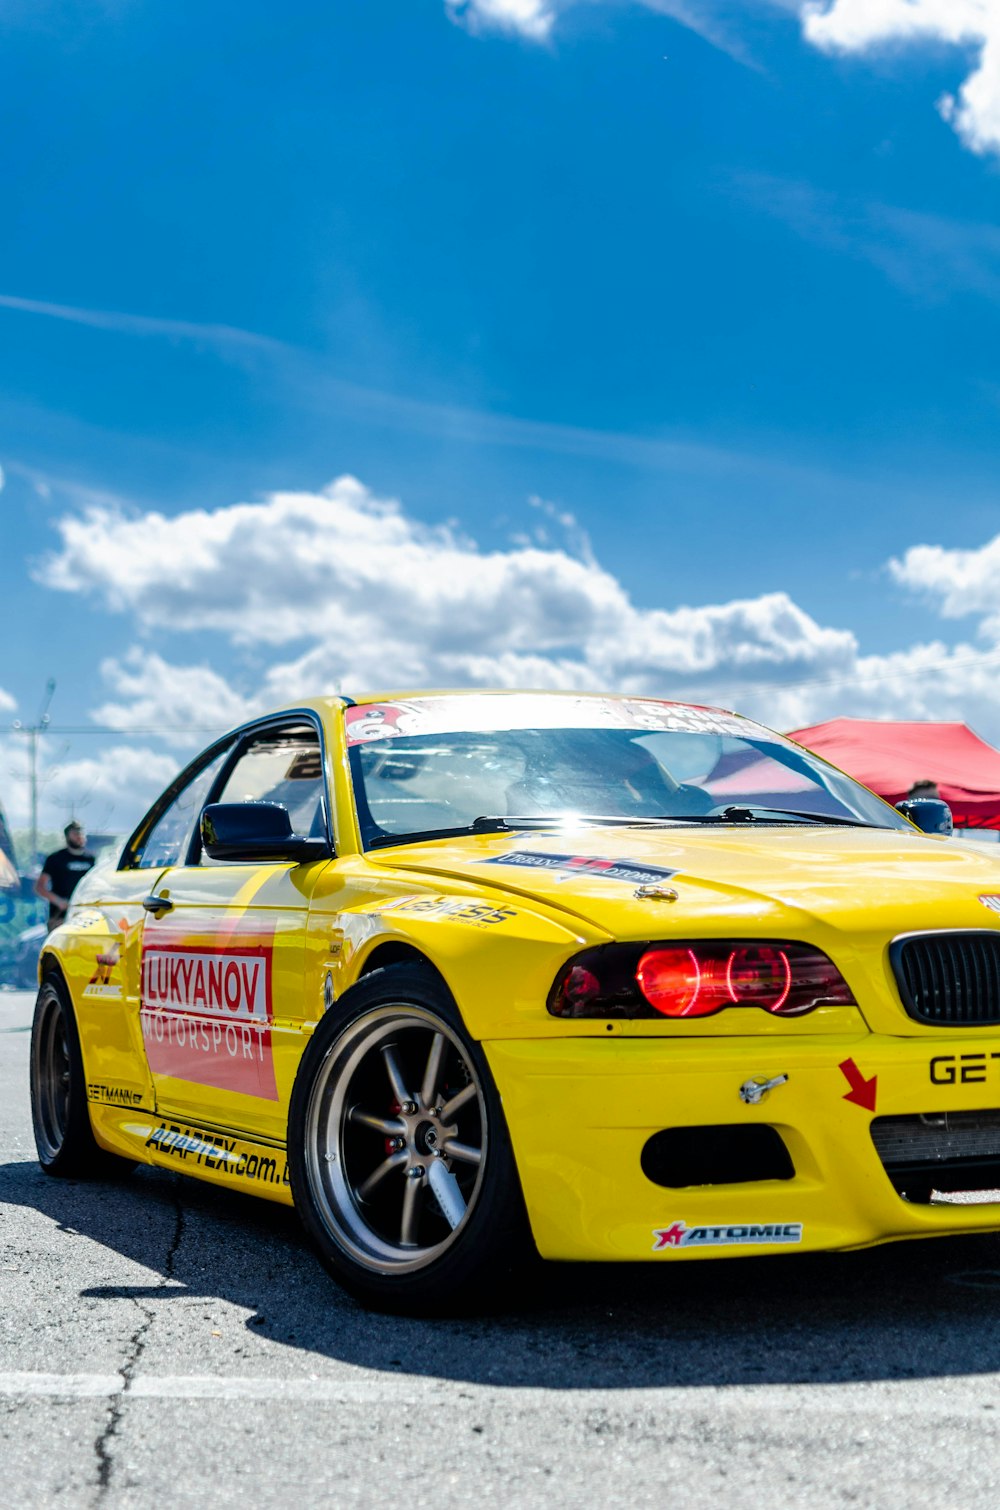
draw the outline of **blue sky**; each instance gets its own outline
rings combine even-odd
[[[1000,512],[997,507],[1000,317],[1000,10],[993,0],[648,0],[381,0],[216,6],[131,0],[0,0],[0,416],[1,719],[30,718],[51,675],[55,725],[119,731],[51,736],[44,813],[54,823],[76,807],[93,826],[127,826],[206,729],[298,692],[417,682],[614,686],[733,704],[783,728],[840,713],[963,717],[1000,741]],[[24,814],[21,741],[5,740],[1,799],[16,823]]]

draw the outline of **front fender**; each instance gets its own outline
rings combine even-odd
[[[568,918],[558,919],[506,897],[492,899],[452,893],[413,893],[373,902],[339,914],[338,925],[344,936],[336,965],[330,968],[333,995],[337,998],[378,963],[381,952],[389,963],[404,950],[414,952],[428,961],[444,980],[460,1011],[468,1031],[476,1039],[563,1036],[567,1026],[547,1013],[545,1003],[556,973],[566,959],[589,944],[607,941],[603,932]]]

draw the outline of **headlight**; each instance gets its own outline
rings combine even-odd
[[[782,941],[734,940],[650,943],[599,946],[575,957],[564,966],[550,991],[547,1010],[557,1017],[582,1018],[608,1017],[689,1019],[708,1016],[732,1007],[757,1007],[779,1017],[799,1016],[823,1005],[854,1005],[854,997],[839,970],[822,951],[800,943]]]

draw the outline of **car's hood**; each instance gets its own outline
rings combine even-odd
[[[756,933],[761,926],[791,928],[807,915],[836,930],[891,933],[945,926],[990,927],[1000,920],[982,896],[1000,896],[1000,849],[919,834],[848,827],[749,826],[737,828],[575,828],[552,832],[480,836],[388,848],[368,857],[380,867],[459,879],[542,902],[588,921],[616,938],[637,938],[706,925],[711,933],[738,928]],[[677,900],[635,895],[644,886],[677,893]]]

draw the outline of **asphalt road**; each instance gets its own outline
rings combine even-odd
[[[164,1172],[140,1171],[120,1183],[92,1184],[47,1180],[34,1163],[26,1080],[31,997],[0,992],[0,1469],[3,1503],[12,1506],[383,1506],[440,1510],[475,1504],[600,1506],[996,1506],[1000,1500],[1000,1237],[909,1243],[860,1254],[691,1265],[684,1269],[553,1266],[513,1314],[453,1322],[403,1321],[364,1313],[323,1275],[290,1213]]]

